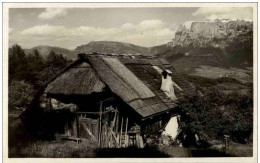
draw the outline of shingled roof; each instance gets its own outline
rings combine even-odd
[[[86,55],[81,55],[75,65],[73,65],[47,85],[46,92],[50,94],[77,95],[91,94],[93,92],[102,92],[103,88],[106,86],[140,115],[144,118],[170,110],[177,106],[176,101],[172,101],[164,92],[160,90],[162,79],[161,74],[152,66],[156,66],[162,70],[167,69],[172,72],[172,79],[182,90],[175,88],[175,93],[178,99],[182,98],[185,95],[191,95],[195,94],[195,88],[189,83],[167,62],[163,59],[148,57],[136,56],[110,55],[92,54]]]

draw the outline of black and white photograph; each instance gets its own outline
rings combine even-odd
[[[30,158],[38,159],[45,158],[70,158],[71,162],[76,158],[92,159],[109,158],[150,159],[154,158],[169,159],[177,158],[193,160],[207,158],[224,159],[237,158],[238,162],[248,159],[252,162],[256,162],[257,155],[257,105],[256,101],[257,91],[257,3],[99,3],[5,3],[3,28],[4,32],[4,84],[4,129],[4,151],[7,161],[11,159],[23,160]]]

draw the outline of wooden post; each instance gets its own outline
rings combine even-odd
[[[142,135],[141,137],[140,133],[137,133],[136,138],[137,142],[137,146],[140,148],[143,148],[144,147]]]
[[[76,116],[76,126],[77,130],[76,137],[78,138],[80,133],[79,132],[79,119],[77,113]]]
[[[52,109],[51,98],[49,96],[48,101],[48,109]]]
[[[120,116],[119,118],[119,113],[117,113],[117,115],[115,127],[115,132],[119,143],[119,138],[118,140],[119,137],[119,133],[118,135],[119,131],[118,133],[119,127],[119,120]],[[116,111],[118,112],[117,109],[116,107]]]
[[[118,148],[118,144],[115,134],[111,128],[109,126],[108,128],[111,134],[112,138],[114,138],[114,142],[116,143],[114,143],[117,148]]]
[[[103,127],[104,129],[102,133],[104,135],[103,138],[103,142],[100,143],[104,145],[101,147],[107,147],[107,139],[108,135],[107,134],[106,121],[104,126],[103,124]]]
[[[122,138],[122,134],[123,126],[123,118],[122,116],[121,126],[119,140],[119,148],[121,148],[122,139],[121,141]]]
[[[86,126],[83,122],[82,124],[83,126],[92,139],[92,140],[97,141],[97,140],[93,134],[93,132],[92,134],[88,126]]]
[[[102,102],[100,102],[100,106],[99,113],[100,111],[99,118],[99,126],[98,139],[98,143],[100,147],[101,145],[101,140],[102,126]]]
[[[108,126],[109,128],[107,121],[105,122],[106,132],[106,143],[108,148],[110,148],[110,132],[108,132]]]
[[[125,141],[124,139],[125,143],[124,141],[125,147],[129,146],[127,144],[127,135],[128,121],[128,116],[126,120],[125,134]]]
[[[115,128],[117,116],[117,112],[115,112],[114,117],[111,128],[113,132],[114,130],[115,132]]]

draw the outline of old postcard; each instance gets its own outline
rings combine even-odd
[[[4,72],[3,144],[4,148],[3,152],[4,162],[155,162],[257,162],[257,17],[257,3],[4,3],[3,14],[4,52],[3,56]]]

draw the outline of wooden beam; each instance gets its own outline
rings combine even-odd
[[[94,141],[98,141],[95,137],[91,132],[87,126],[86,127],[85,123],[82,123],[83,126],[91,137]]]
[[[124,143],[126,148],[128,146],[127,141],[127,136],[128,122],[128,116],[126,120],[125,134],[125,142]]]
[[[119,145],[118,144],[115,134],[109,126],[108,128],[111,133],[113,137],[117,148],[118,148]]]
[[[76,114],[97,114],[95,115],[105,114],[111,112],[119,112],[115,110],[114,111],[112,110],[110,111],[106,111],[92,112],[76,112]]]
[[[136,137],[137,141],[137,144],[139,148],[143,148],[144,147],[142,135],[141,137],[140,133],[137,133]]]
[[[80,135],[79,130],[79,120],[77,114],[76,116],[76,126],[77,130],[76,137],[79,137],[79,133]]]
[[[116,123],[115,121],[116,125],[115,123],[116,127],[115,125],[115,131],[117,134],[118,135],[119,121],[119,114],[117,114]],[[117,107],[116,110],[117,112]]]
[[[108,101],[111,101],[115,99],[114,97],[110,97],[110,98],[105,99],[101,101],[97,102],[97,104]]]
[[[102,132],[103,130],[102,135],[103,136],[101,140],[101,147],[107,147],[107,132],[106,125],[107,127],[106,123],[105,121],[105,125],[102,126],[103,129]]]
[[[116,124],[117,115],[117,112],[115,112],[114,117],[112,124],[111,128],[112,126],[112,130],[113,132]]]
[[[51,98],[52,97],[48,97],[48,106],[47,104],[48,108],[49,109],[51,110],[52,109]]]
[[[94,114],[99,115],[103,113],[104,112],[78,112],[75,114]]]
[[[122,116],[121,127],[120,131],[119,144],[120,149],[121,147],[122,139],[121,141],[122,137],[123,123],[123,118]]]
[[[99,114],[99,126],[98,139],[98,143],[100,147],[101,144],[101,140],[102,126],[102,102],[100,103]]]

